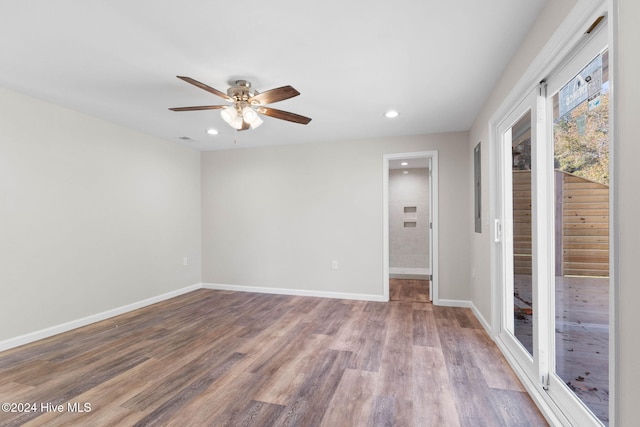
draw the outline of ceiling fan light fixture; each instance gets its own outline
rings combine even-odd
[[[238,116],[237,113],[235,117],[230,124],[232,127],[238,130],[240,130],[243,128],[244,122],[242,116]]]
[[[221,113],[221,117],[222,117],[224,121],[233,126],[234,121],[238,116],[237,112],[235,108],[231,106],[222,109]]]
[[[242,115],[244,119],[247,123],[252,123],[258,116],[255,110],[254,110],[249,106],[247,106],[242,109]]]
[[[256,113],[254,120],[250,121],[249,123],[252,129],[255,129],[260,126],[263,122],[263,121]]]

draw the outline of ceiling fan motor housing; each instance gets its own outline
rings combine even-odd
[[[230,87],[227,91],[227,95],[231,97],[236,103],[241,101],[247,102],[249,99],[258,94],[256,90],[251,87],[251,82],[244,80],[237,80],[235,86]]]

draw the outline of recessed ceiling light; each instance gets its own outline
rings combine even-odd
[[[407,166],[408,164],[408,162],[403,162],[402,161],[401,166]]]
[[[404,173],[402,174],[408,174],[410,173],[406,170],[402,172]]]
[[[394,118],[398,117],[399,113],[397,111],[393,110],[389,110],[383,115],[388,118]]]
[[[215,129],[211,128],[207,130],[206,133],[210,135],[217,135],[219,132]]]

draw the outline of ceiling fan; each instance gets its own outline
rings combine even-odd
[[[312,119],[297,114],[268,107],[266,105],[294,97],[301,94],[290,85],[273,89],[260,93],[251,87],[251,82],[244,80],[238,80],[228,89],[226,94],[201,82],[185,76],[176,76],[180,79],[220,97],[234,105],[216,105],[168,108],[173,111],[188,111],[222,109],[221,116],[230,126],[237,130],[255,129],[262,124],[259,114],[300,124],[308,124]]]

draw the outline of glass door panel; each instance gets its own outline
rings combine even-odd
[[[513,264],[513,286],[512,301],[513,317],[510,329],[522,346],[533,356],[533,291],[532,220],[532,193],[531,189],[532,167],[531,155],[532,141],[531,111],[529,110],[511,129],[511,146],[512,164],[511,169],[512,205],[511,209],[512,221],[512,231],[511,235],[513,252],[512,260]]]
[[[501,137],[500,155],[501,159],[501,174],[502,214],[501,236],[495,241],[501,241],[502,277],[503,286],[502,293],[502,322],[501,339],[508,348],[524,371],[533,381],[539,381],[538,370],[537,335],[539,316],[537,312],[538,296],[535,247],[533,232],[536,221],[533,209],[535,205],[535,181],[538,170],[535,158],[539,146],[537,145],[538,89],[529,93],[505,119],[499,130]]]
[[[555,194],[555,373],[568,388],[607,426],[609,418],[609,261],[609,98],[608,55],[606,51],[597,56],[563,87],[552,96]]]

